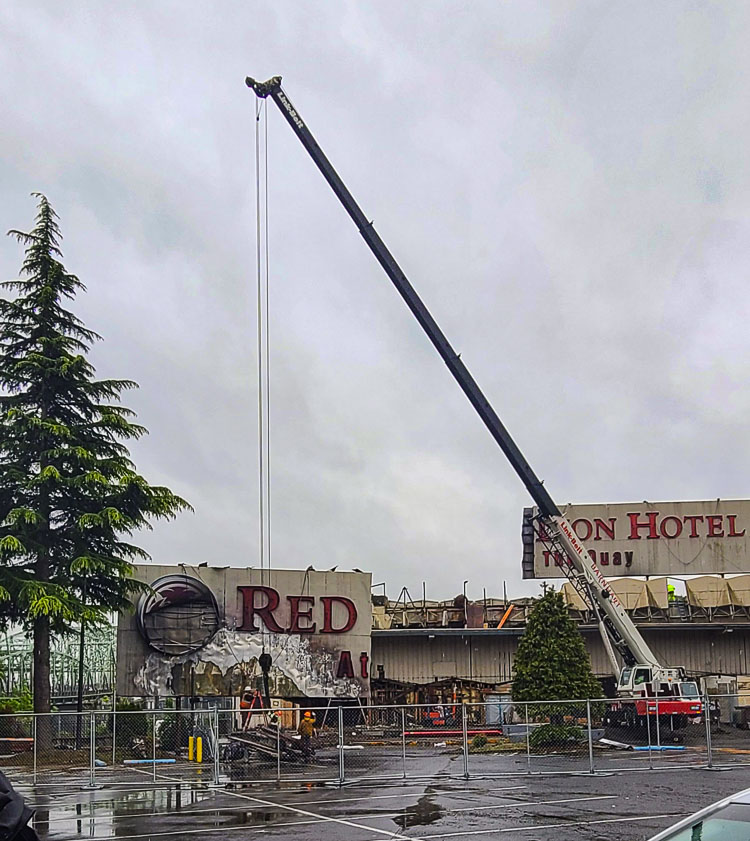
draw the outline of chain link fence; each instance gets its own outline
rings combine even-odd
[[[357,781],[514,776],[525,774],[591,774],[616,771],[643,771],[680,767],[727,767],[750,764],[750,708],[739,705],[736,696],[707,695],[680,709],[668,698],[605,699],[535,702],[494,701],[482,703],[376,706],[359,705],[269,710],[130,710],[0,715],[0,768],[15,783],[48,789],[167,786],[182,783],[207,786],[234,786],[296,782],[336,785]]]

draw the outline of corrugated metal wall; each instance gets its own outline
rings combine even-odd
[[[385,678],[416,683],[428,683],[445,677],[458,677],[490,683],[500,683],[512,679],[512,664],[519,637],[501,632],[476,636],[456,634],[431,636],[406,632],[396,635],[372,634],[372,676],[378,676],[378,666],[383,665]],[[683,628],[652,631],[641,629],[648,643],[663,663],[674,666],[682,665],[691,673],[750,674],[747,650],[750,643],[750,629],[737,628],[727,632],[720,628],[707,630]],[[610,666],[597,632],[584,633],[595,673],[600,676],[610,676]]]
[[[452,635],[437,635],[433,637],[418,635],[410,636],[407,630],[403,635],[383,637],[374,633],[372,637],[372,675],[377,677],[379,665],[383,665],[386,678],[416,683],[428,683],[438,679],[458,676],[490,683],[502,682],[511,678],[512,661],[519,638],[502,635],[487,637]]]

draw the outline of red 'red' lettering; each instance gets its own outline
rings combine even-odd
[[[746,532],[747,531],[743,528],[741,532],[736,531],[736,523],[737,515],[728,515],[727,517],[729,524],[729,530],[728,537],[744,537]]]
[[[604,539],[602,536],[602,532],[604,533],[605,537],[611,540],[615,540],[615,530],[616,518],[609,518],[608,523],[599,518],[595,518],[594,522],[595,530],[595,535],[594,540],[598,541]]]
[[[647,522],[639,521],[639,513],[628,513],[628,517],[630,521],[630,531],[629,540],[640,540],[641,536],[639,533],[641,529],[648,529],[647,539],[658,539],[657,524],[658,512],[651,512],[646,515],[648,519]]]
[[[274,633],[283,633],[284,629],[278,624],[273,616],[273,611],[279,606],[279,593],[272,588],[263,586],[238,586],[238,590],[242,595],[243,600],[242,623],[238,630],[251,631],[259,631],[255,623],[255,615],[259,616],[268,630]],[[266,596],[266,603],[260,606],[255,604],[255,593],[259,593]]]
[[[606,566],[610,564],[610,559],[609,552],[600,552],[599,555],[599,565]]]
[[[366,679],[369,677],[368,670],[368,664],[369,658],[367,652],[362,652],[360,656],[360,671],[362,679]]]
[[[678,517],[672,516],[667,516],[660,522],[660,532],[663,537],[669,539],[675,539],[681,535],[683,527],[682,521]],[[674,524],[671,535],[666,524],[670,522]]]
[[[704,520],[703,516],[693,515],[687,515],[683,517],[684,521],[690,525],[690,531],[689,538],[698,538],[699,536],[697,529],[697,523]]]
[[[588,520],[583,518],[579,518],[572,523],[572,526],[578,537],[583,541],[587,541],[592,537],[593,531],[593,524]]]
[[[354,626],[357,620],[357,612],[355,604],[348,598],[340,596],[322,596],[321,600],[324,610],[324,622],[320,633],[345,633],[351,630]],[[347,619],[344,625],[338,628],[333,627],[332,607],[334,603],[338,603],[342,605],[346,608],[348,614]]]
[[[287,596],[290,606],[290,624],[289,633],[315,633],[316,629],[316,624],[312,619],[312,607],[315,601],[314,597],[308,596]],[[307,620],[309,624],[301,628],[299,623],[300,618]],[[300,604],[304,602],[308,605],[307,610],[300,610]]]
[[[708,537],[724,537],[723,526],[723,517],[720,515],[711,515],[706,517],[706,521],[708,525]]]
[[[618,551],[614,551],[612,557],[612,561],[613,565],[622,565],[622,554]]]

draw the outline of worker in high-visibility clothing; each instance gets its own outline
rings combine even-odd
[[[251,720],[254,698],[253,688],[250,686],[245,686],[240,698],[241,722],[241,727],[242,731],[246,731],[248,728]]]
[[[668,603],[672,603],[676,601],[676,595],[675,586],[672,584],[668,584],[667,588],[668,594]]]
[[[311,711],[307,710],[304,714],[298,725],[298,732],[301,738],[301,748],[304,756],[307,758],[313,757],[315,753],[313,741],[313,737],[315,734],[315,719]]]

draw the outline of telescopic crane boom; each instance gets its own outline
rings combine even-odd
[[[275,76],[263,83],[247,76],[246,83],[259,97],[272,99],[357,227],[368,246],[421,326],[536,503],[538,514],[534,525],[537,535],[553,551],[568,559],[568,566],[563,569],[582,597],[591,605],[597,616],[604,643],[612,661],[615,675],[619,673],[618,690],[633,693],[633,677],[638,668],[647,670],[649,684],[656,685],[662,680],[678,687],[684,676],[684,670],[663,668],[625,610],[622,604],[558,507],[523,455],[463,362],[453,348],[390,252],[347,188],[281,87],[281,76]],[[613,648],[620,656],[625,666],[621,672]]]

